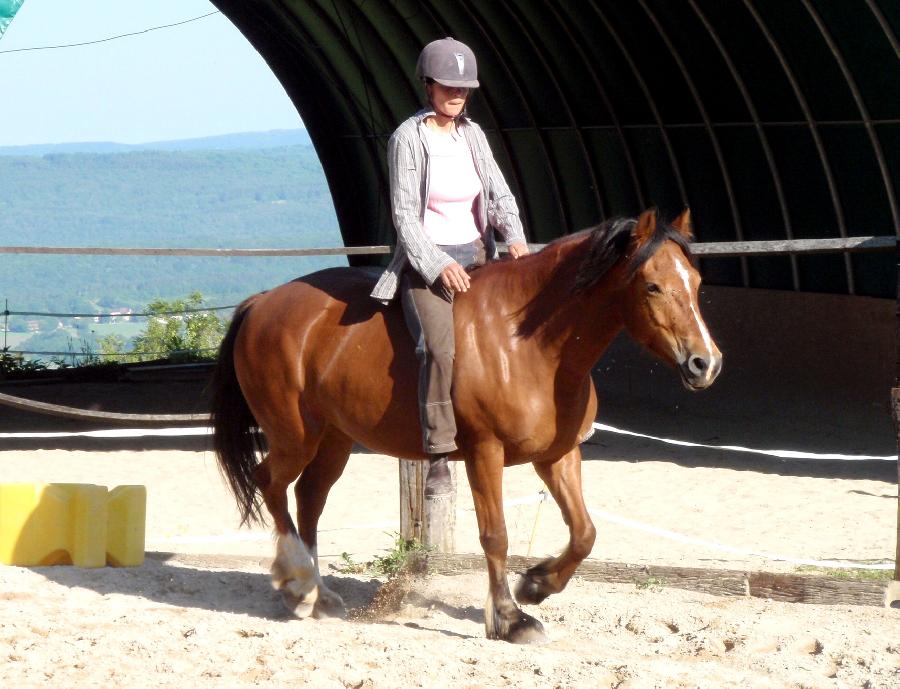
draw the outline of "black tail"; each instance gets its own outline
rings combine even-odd
[[[212,378],[211,411],[212,426],[214,430],[213,443],[220,469],[227,479],[240,508],[242,524],[262,523],[261,502],[253,476],[253,471],[258,464],[258,454],[265,451],[265,442],[254,417],[239,386],[234,365],[234,343],[241,326],[255,299],[251,297],[237,307],[229,328],[220,346],[217,365]]]

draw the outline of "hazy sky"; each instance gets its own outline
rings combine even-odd
[[[87,46],[5,53],[17,49],[92,41],[178,22],[217,11],[207,0],[154,0],[148,3],[131,0],[26,0],[0,41],[0,145],[97,141],[132,143],[197,137],[236,132],[303,127],[300,117],[262,58],[225,16],[218,14],[186,24]]]

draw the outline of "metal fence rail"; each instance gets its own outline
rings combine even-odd
[[[383,245],[373,246],[306,248],[302,249],[188,248],[67,247],[7,246],[0,246],[0,254],[98,255],[139,256],[169,256],[173,257],[196,256],[219,257],[276,257],[342,255],[380,255],[392,253],[394,247]],[[843,238],[779,240],[771,241],[702,242],[692,244],[692,252],[699,256],[733,257],[748,256],[823,253],[846,253],[886,251],[897,246],[898,236],[871,235]],[[533,251],[542,248],[547,244],[528,244]],[[502,243],[498,243],[502,251],[506,246]]]

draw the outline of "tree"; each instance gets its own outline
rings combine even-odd
[[[129,354],[140,360],[148,360],[165,358],[174,360],[191,361],[215,358],[217,349],[226,329],[226,323],[211,311],[202,311],[204,300],[202,293],[194,292],[188,298],[168,301],[160,299],[151,302],[145,309],[151,314],[144,332],[133,339]]]

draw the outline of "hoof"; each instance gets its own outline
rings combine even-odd
[[[299,580],[290,580],[282,583],[279,588],[284,605],[294,616],[302,619],[312,616],[316,605],[319,599],[318,590],[314,583],[310,586],[309,584],[304,585]]]
[[[485,625],[487,638],[501,640],[518,644],[539,644],[548,642],[548,638],[540,621],[515,607],[511,603],[504,613],[486,608],[486,616]]]
[[[543,644],[548,643],[549,639],[541,622],[524,612],[520,612],[517,620],[509,626],[509,630],[504,640],[516,644]]]
[[[313,606],[312,617],[316,619],[345,619],[347,615],[346,607],[341,597],[336,593],[330,590],[320,586],[318,598]]]
[[[529,571],[522,574],[518,581],[514,591],[515,600],[520,604],[537,605],[544,601],[552,592],[545,589],[545,583],[539,575],[536,576]]]

